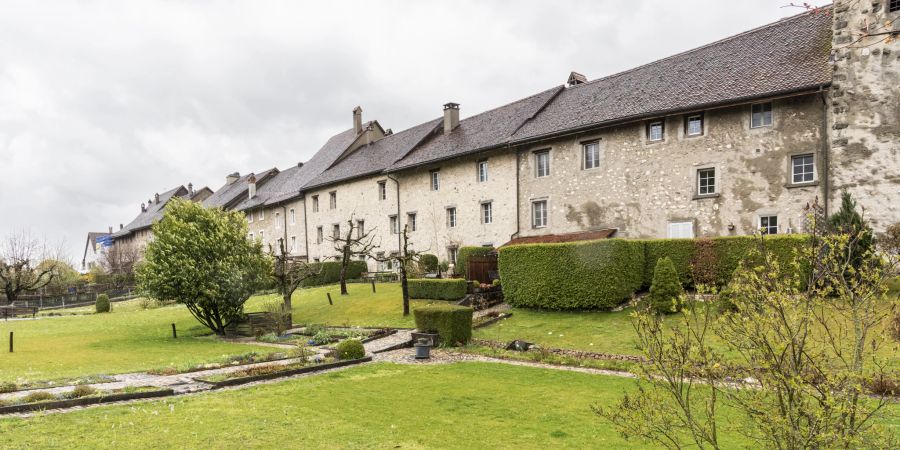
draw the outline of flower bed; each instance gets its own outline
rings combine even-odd
[[[250,368],[234,372],[203,377],[198,377],[194,380],[213,385],[216,388],[239,385],[259,381],[274,379],[301,374],[314,372],[358,364],[371,361],[371,356],[358,359],[323,363],[302,363],[283,365],[274,365]]]
[[[299,349],[294,350],[264,354],[259,354],[254,352],[238,355],[232,355],[219,362],[203,363],[180,368],[172,366],[168,367],[148,370],[147,373],[153,375],[173,375],[181,373],[188,373],[205,370],[215,369],[232,366],[252,364],[263,362],[273,362],[300,357],[303,353],[310,354],[307,350]]]
[[[60,394],[54,394],[38,391],[10,402],[0,402],[0,414],[10,414],[52,409],[59,409],[113,402],[149,398],[154,398],[174,395],[173,389],[145,386],[125,388],[111,391],[98,391],[91,389],[76,390]]]
[[[72,386],[108,383],[116,381],[116,378],[106,375],[91,375],[87,376],[74,378],[62,378],[53,380],[39,381],[24,381],[0,383],[0,393],[9,393],[65,386]]]

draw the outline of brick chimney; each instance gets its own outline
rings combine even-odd
[[[120,225],[119,223],[120,227],[119,229],[121,230],[125,227],[124,226],[121,222]]]
[[[239,172],[233,172],[233,173],[226,175],[226,184],[231,184],[236,181],[240,178],[240,176]]]
[[[141,212],[146,212],[147,209],[146,204],[142,203],[141,204]]]
[[[444,105],[444,122],[443,120],[445,134],[450,133],[454,129],[459,126],[459,104],[451,102]]]
[[[159,203],[159,195],[157,192],[154,196],[154,203],[157,204]]]
[[[363,132],[362,123],[362,110],[360,106],[356,106],[353,110],[353,119],[354,129],[357,135]]]
[[[190,181],[188,184],[188,191],[189,195],[193,196],[194,192],[193,185]]]
[[[248,184],[248,193],[249,199],[253,199],[254,198],[256,194],[257,182],[255,175],[251,173],[247,180]]]
[[[587,77],[584,75],[574,71],[572,71],[569,76],[567,80],[567,86],[570,87],[581,84],[587,83],[588,81]]]
[[[111,234],[113,233],[113,228],[114,227],[110,226],[108,228],[108,233]]]

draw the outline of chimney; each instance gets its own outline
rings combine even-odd
[[[353,117],[354,129],[357,135],[358,135],[363,131],[362,126],[362,110],[360,106],[358,106],[353,109]]]
[[[111,234],[113,233],[113,228],[114,227],[110,226],[108,228],[108,233]]]
[[[257,182],[255,175],[251,173],[249,177],[248,178],[248,193],[249,199],[253,199],[255,197],[256,193],[256,180]]]
[[[387,136],[389,136],[393,134],[393,132],[391,128],[389,128],[385,131],[384,135]]]
[[[444,134],[449,133],[459,125],[459,104],[450,102],[444,105]]]
[[[157,204],[159,203],[159,195],[157,192],[154,196],[154,203]]]
[[[119,226],[120,224],[120,229],[121,231],[124,227],[123,224],[120,223]]]
[[[304,164],[303,162],[298,162],[297,166],[298,168],[302,168]]]
[[[146,206],[143,202],[141,205],[141,212],[146,212],[147,207]]]
[[[577,72],[572,71],[569,76],[567,82],[567,86],[570,87],[580,84],[586,83],[588,80],[586,76]]]
[[[226,184],[231,184],[236,181],[240,178],[240,176],[239,172],[234,172],[226,176]]]
[[[188,191],[191,196],[193,196],[194,193],[193,184],[189,182],[188,187]]]

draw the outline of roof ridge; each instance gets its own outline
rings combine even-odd
[[[715,41],[671,55],[628,69],[598,78],[585,83],[578,84],[566,89],[574,89],[621,76],[662,62],[689,54],[733,40],[743,36],[763,30],[786,22],[793,21],[805,16],[819,13],[819,10],[831,9],[833,5],[829,4],[791,16],[785,17],[780,19]]]
[[[485,114],[490,113],[495,111],[526,100],[545,94],[551,91],[565,86],[561,85],[557,85],[552,87],[531,95],[515,100],[509,102],[499,106],[486,110],[460,120],[460,124],[465,121],[471,119],[478,117]]]

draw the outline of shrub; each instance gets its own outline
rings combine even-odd
[[[339,343],[336,347],[336,355],[339,360],[347,360],[363,358],[365,355],[365,350],[363,345],[359,340],[353,339],[348,339]]]
[[[18,390],[18,386],[16,383],[10,382],[2,382],[4,383],[0,383],[0,393],[5,393],[14,392]]]
[[[890,325],[889,324],[890,333],[891,337],[896,341],[900,341],[900,310],[894,312],[891,318]]]
[[[650,304],[654,311],[658,313],[672,313],[680,311],[682,307],[681,302],[681,296],[685,293],[680,282],[673,263],[668,257],[663,257],[658,260],[654,273],[652,284],[650,289],[649,298]]]
[[[468,277],[467,267],[468,269],[468,259],[472,256],[485,256],[495,251],[492,247],[462,247],[458,249],[456,271],[464,277]]]
[[[495,287],[502,285],[499,279],[496,279],[492,281],[491,285]]]
[[[653,277],[658,260],[663,257],[668,257],[672,262],[678,275],[680,281],[683,286],[689,286],[693,284],[692,278],[691,263],[695,250],[696,241],[693,239],[655,239],[643,241],[645,258],[643,287],[649,287],[652,283]]]
[[[443,343],[449,345],[466,344],[471,340],[473,308],[454,305],[428,305],[413,309],[417,330],[424,332],[435,332],[439,334]]]
[[[316,333],[310,340],[315,345],[324,345],[330,343],[333,339],[331,333],[323,330]]]
[[[690,276],[692,284],[697,285],[705,285],[714,286],[716,282],[716,272],[718,264],[716,257],[713,239],[701,238],[695,241],[695,247],[690,262]]]
[[[71,399],[79,398],[92,395],[98,391],[94,388],[86,385],[80,385],[75,387],[72,391],[68,392],[64,395],[66,398]]]
[[[439,267],[440,271],[443,272],[448,272],[449,270],[449,262],[446,260],[444,260],[440,262]]]
[[[567,243],[515,245],[501,248],[499,258],[499,268],[506,301],[513,306],[543,308],[559,310],[611,308],[629,297],[642,286],[644,265],[644,242],[636,240],[608,239],[604,240]]]
[[[421,254],[419,257],[419,261],[423,268],[426,273],[431,273],[438,272],[439,268],[439,264],[437,256],[432,254]]]
[[[466,282],[462,279],[416,279],[408,281],[409,294],[411,298],[420,299],[453,300],[457,300],[463,298],[466,294]]]
[[[107,294],[99,294],[96,300],[95,307],[95,311],[98,313],[108,313],[111,309],[111,305]]]
[[[51,393],[44,391],[37,391],[28,394],[22,398],[22,403],[31,403],[55,400],[56,396]]]
[[[328,262],[315,263],[311,264],[314,270],[320,270],[319,274],[303,281],[302,286],[307,287],[319,286],[336,283],[340,280],[341,262],[337,261],[326,261]],[[351,261],[348,266],[346,276],[347,280],[360,278],[362,273],[367,271],[368,267],[365,261]]]

